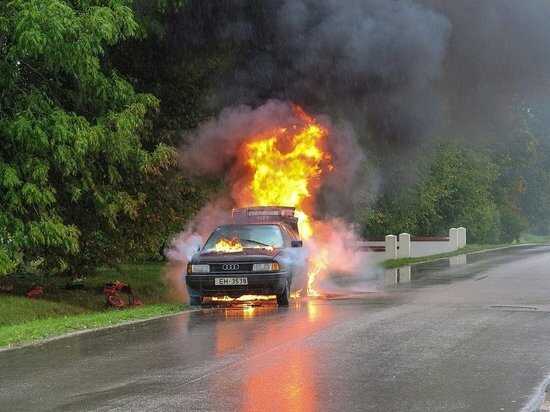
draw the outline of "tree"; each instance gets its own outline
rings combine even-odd
[[[156,232],[143,224],[143,220],[158,212],[153,197],[166,180],[163,173],[175,164],[174,149],[162,144],[152,144],[147,150],[141,145],[159,101],[151,95],[136,93],[131,85],[106,63],[105,51],[120,41],[137,36],[138,26],[131,10],[124,0],[14,0],[0,3],[0,274],[26,270],[31,266],[43,272],[85,272],[96,264],[115,260],[128,251],[150,247]],[[124,245],[116,249],[115,243]]]
[[[548,135],[550,106],[538,104],[535,109],[523,104],[517,110],[517,127],[511,131],[510,135],[498,148],[498,163],[502,172],[499,181],[503,190],[500,191],[501,203],[506,205],[516,216],[522,222],[523,230],[528,229],[537,234],[545,235],[550,233],[550,139]]]
[[[447,233],[449,228],[463,226],[468,228],[470,239],[474,242],[497,242],[500,234],[498,209],[492,193],[492,189],[498,175],[498,169],[489,156],[480,152],[476,152],[450,144],[442,144],[436,149],[433,160],[426,172],[426,176],[418,190],[417,222],[420,233],[426,235]]]
[[[469,238],[474,242],[495,242],[499,240],[500,232],[500,218],[492,191],[498,174],[498,169],[489,156],[450,144],[441,144],[436,147],[431,155],[425,158],[426,166],[410,172],[419,174],[417,184],[400,188],[397,184],[393,193],[383,195],[372,210],[368,210],[364,219],[364,233],[371,235],[381,235],[391,233],[407,232],[419,235],[443,235],[448,233],[449,228],[463,226],[468,228]]]
[[[165,143],[176,145],[180,144],[182,131],[193,129],[200,123],[223,108],[223,103],[219,102],[219,95],[220,78],[227,72],[232,72],[235,68],[235,46],[221,35],[237,7],[233,2],[207,2],[200,0],[134,0],[134,9],[142,28],[142,35],[123,41],[111,50],[109,56],[111,63],[140,89],[153,94],[160,99],[159,112],[154,121],[154,134],[162,139]]]

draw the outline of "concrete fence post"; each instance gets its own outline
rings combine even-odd
[[[454,228],[449,229],[449,235],[450,251],[455,251],[459,249],[458,229]]]
[[[462,227],[461,227],[459,228],[458,229],[458,234],[459,248],[464,248],[467,244],[467,232],[466,228]]]
[[[407,233],[401,233],[399,236],[399,242],[398,257],[401,258],[410,258],[411,256],[411,235]]]
[[[385,238],[385,247],[386,259],[396,259],[397,257],[397,237],[393,235],[387,235]]]

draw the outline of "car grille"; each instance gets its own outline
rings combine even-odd
[[[233,273],[248,273],[252,272],[253,263],[233,262],[228,262],[226,263],[220,263],[210,264],[210,273],[222,273],[226,274]]]

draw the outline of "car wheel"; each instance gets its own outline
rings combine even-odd
[[[190,299],[190,305],[193,306],[199,306],[202,304],[202,300],[203,300],[202,296],[191,296]]]
[[[289,304],[290,285],[288,281],[287,282],[284,291],[276,296],[278,305],[281,306],[288,306]]]

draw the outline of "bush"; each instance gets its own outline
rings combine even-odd
[[[363,235],[381,235],[391,233],[407,232],[419,235],[445,235],[451,227],[468,227],[470,241],[480,243],[494,243],[500,239],[501,225],[498,210],[491,189],[497,177],[497,167],[487,155],[449,144],[441,144],[436,149],[432,157],[424,168],[420,170],[420,180],[413,188],[400,190],[389,197],[384,195],[373,208],[363,214]]]

